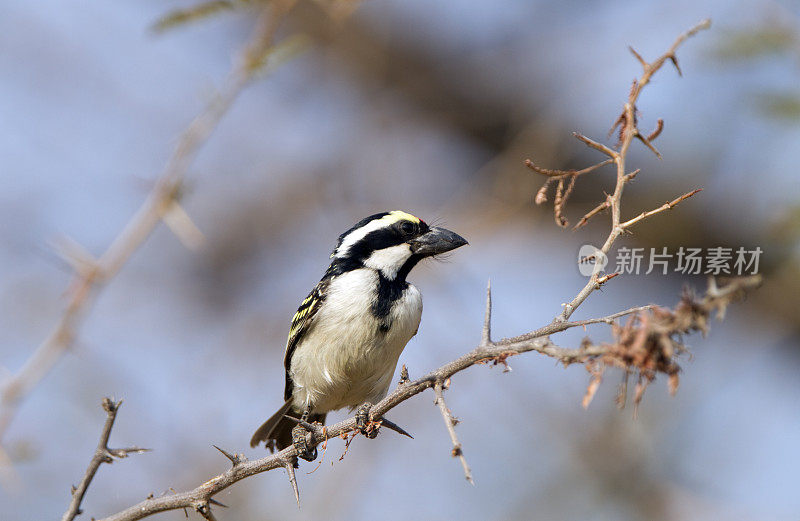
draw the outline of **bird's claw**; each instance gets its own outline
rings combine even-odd
[[[310,450],[307,441],[307,435],[309,431],[301,425],[299,424],[292,429],[292,443],[296,450],[297,456],[307,461],[314,461],[317,457],[317,451],[316,447]]]
[[[370,421],[370,416],[369,414],[372,407],[372,403],[366,402],[357,408],[355,417],[356,421],[356,425],[359,431],[368,438],[373,439],[378,435],[378,429]]]

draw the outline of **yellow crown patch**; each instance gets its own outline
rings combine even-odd
[[[381,219],[390,222],[396,222],[401,220],[405,220],[410,221],[416,223],[420,223],[420,219],[406,212],[399,210],[389,211],[388,215],[385,216]]]

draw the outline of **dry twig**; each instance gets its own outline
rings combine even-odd
[[[660,69],[668,59],[678,66],[675,53],[682,42],[699,31],[710,27],[710,20],[704,20],[678,37],[671,47],[661,56],[651,63],[647,63],[638,53],[633,52],[643,67],[643,75],[634,82],[621,115],[615,124],[620,126],[620,141],[618,150],[614,150],[578,133],[573,134],[588,146],[597,150],[613,159],[617,167],[615,190],[607,199],[583,218],[577,226],[582,226],[594,215],[606,208],[611,209],[611,230],[600,250],[606,256],[616,240],[623,232],[625,228],[621,224],[621,200],[625,185],[632,180],[636,173],[626,173],[626,159],[629,148],[634,138],[641,137],[635,116],[637,101],[642,90],[650,81],[653,74]],[[569,303],[565,304],[561,313],[557,316],[555,320],[567,320],[587,297],[599,287],[597,281],[600,276],[598,264],[586,285]],[[659,127],[663,127],[663,121],[651,135],[655,139],[660,132]],[[653,212],[638,219],[642,219],[659,212]],[[676,204],[690,195],[675,201]]]
[[[571,176],[577,176],[591,172],[606,165],[613,163],[613,159],[608,159],[606,160],[591,166],[580,170],[556,170],[546,169],[536,165],[529,159],[525,159],[524,163],[527,167],[538,173],[546,176],[555,178]]]
[[[437,382],[434,386],[434,390],[436,398],[434,403],[439,407],[453,446],[451,453],[452,457],[458,457],[463,468],[466,480],[470,483],[474,485],[472,474],[462,450],[462,446],[458,438],[454,428],[458,421],[447,406],[444,399],[442,382]]]
[[[628,150],[633,139],[638,139],[660,159],[661,155],[652,143],[662,132],[664,123],[660,118],[653,132],[645,136],[638,128],[636,117],[636,104],[642,90],[650,81],[652,76],[669,59],[680,73],[675,52],[685,40],[699,31],[710,27],[710,20],[704,20],[678,37],[669,49],[652,63],[648,63],[642,56],[631,47],[628,48],[643,68],[642,76],[633,82],[626,104],[610,130],[609,136],[619,127],[618,151],[613,149],[577,132],[572,135],[588,146],[606,155],[609,159],[581,170],[551,170],[536,165],[530,160],[526,160],[524,164],[535,172],[548,177],[536,196],[536,204],[543,204],[547,199],[547,192],[553,180],[559,180],[554,207],[554,216],[558,226],[567,226],[567,220],[563,215],[566,202],[578,175],[590,172],[600,167],[613,162],[617,167],[617,180],[614,192],[581,218],[575,229],[582,227],[593,217],[606,209],[611,209],[612,217],[611,232],[601,250],[606,255],[621,232],[620,224],[621,198],[624,186],[633,179],[637,172],[626,173],[625,163]],[[591,279],[579,297],[564,308],[562,318],[567,320],[577,304],[587,297],[593,287],[597,287]],[[572,175],[572,182],[567,193],[563,193],[563,179]],[[652,212],[641,219],[657,213]]]
[[[703,190],[701,189],[696,189],[692,191],[682,195],[675,199],[653,210],[641,213],[640,215],[625,222],[620,224],[620,227],[624,229],[629,227],[646,218],[666,210],[672,209],[675,206],[684,200],[689,198]]]
[[[179,205],[182,184],[189,168],[196,155],[238,96],[259,70],[271,48],[278,24],[295,0],[282,0],[271,3],[271,7],[261,9],[253,35],[241,53],[222,90],[210,100],[203,112],[192,122],[180,137],[171,157],[145,201],[102,255],[95,259],[76,244],[68,250],[62,248],[66,259],[75,270],[75,275],[69,286],[69,300],[59,320],[50,334],[16,373],[3,382],[0,392],[0,446],[20,403],[52,368],[56,362],[73,344],[79,327],[98,291],[116,275],[163,219],[182,241],[195,244],[199,241],[196,229]],[[80,250],[80,255],[68,254]]]
[[[88,488],[101,464],[113,462],[113,458],[124,458],[133,453],[140,453],[150,450],[137,447],[133,447],[118,449],[112,449],[108,447],[109,438],[115,421],[118,410],[122,402],[115,402],[109,398],[103,398],[102,407],[106,411],[107,417],[97,447],[83,478],[77,487],[73,486],[71,492],[71,500],[68,508],[62,517],[62,521],[71,521],[81,513],[80,505]]]

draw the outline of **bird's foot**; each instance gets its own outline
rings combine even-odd
[[[382,417],[374,421],[370,421],[370,411],[372,407],[371,403],[367,402],[358,407],[355,418],[357,427],[360,432],[368,438],[373,439],[377,436],[380,427],[384,426],[401,434],[413,439],[413,436],[397,425],[384,417]]]
[[[317,448],[310,449],[307,442],[307,435],[309,431],[304,427],[298,423],[292,430],[292,443],[296,450],[298,457],[308,461],[314,461],[317,457]]]
[[[369,413],[372,407],[372,403],[366,402],[357,408],[355,419],[356,417],[356,425],[359,431],[368,438],[373,439],[378,435],[378,427],[375,423],[370,421]]]

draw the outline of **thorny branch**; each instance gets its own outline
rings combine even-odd
[[[106,411],[107,417],[96,449],[83,478],[77,487],[73,486],[71,492],[71,500],[68,508],[62,517],[62,521],[71,521],[81,513],[80,505],[90,484],[101,464],[113,462],[113,458],[124,458],[133,453],[140,453],[150,450],[137,447],[133,447],[118,449],[112,449],[108,447],[109,439],[121,401],[115,402],[109,398],[103,398],[102,407]]]
[[[696,189],[683,195],[653,210],[641,213],[640,215],[625,222],[619,225],[624,229],[629,227],[646,218],[666,210],[671,209],[679,203],[703,190],[701,189]]]
[[[463,468],[466,480],[470,483],[474,485],[472,474],[462,450],[462,446],[458,438],[454,428],[458,421],[447,406],[444,397],[443,390],[447,382],[437,382],[434,386],[434,390],[436,398],[435,403],[439,407],[453,446],[451,453],[452,457],[458,457]]]
[[[639,130],[636,117],[636,104],[642,90],[650,81],[653,76],[668,59],[674,64],[679,73],[676,51],[685,40],[700,31],[710,27],[711,21],[706,19],[679,36],[668,50],[653,62],[649,63],[631,48],[632,53],[642,66],[643,74],[633,82],[628,98],[620,115],[612,127],[612,132],[619,126],[619,141],[615,150],[579,133],[572,134],[579,140],[588,146],[606,155],[616,166],[616,180],[614,192],[581,219],[576,228],[584,225],[593,217],[606,209],[611,209],[611,230],[600,250],[603,255],[607,255],[617,238],[632,224],[672,207],[700,191],[694,190],[655,210],[642,213],[637,217],[625,222],[621,222],[621,201],[625,185],[635,177],[639,170],[630,173],[626,172],[626,161],[628,152],[633,139],[639,139],[660,158],[660,154],[650,142],[658,137],[663,128],[663,120],[659,120],[656,129],[645,138]],[[569,302],[564,305],[562,311],[555,320],[568,320],[577,308],[594,291],[600,287],[600,264],[597,263],[594,271],[584,288]],[[569,225],[562,214],[567,200],[558,190],[554,204],[554,213],[557,223],[562,226]],[[546,199],[545,193],[553,177],[549,175],[536,197],[537,204],[543,203]],[[528,160],[524,163],[535,171],[544,175],[550,171],[534,166],[532,161]],[[607,164],[603,162],[594,167]]]
[[[74,342],[79,328],[90,306],[100,290],[115,276],[160,223],[164,221],[183,243],[196,245],[198,232],[179,204],[184,179],[195,156],[242,91],[261,69],[273,45],[274,36],[281,19],[294,4],[294,0],[279,0],[271,3],[271,7],[262,9],[258,17],[253,35],[241,53],[222,90],[213,97],[203,111],[188,127],[180,137],[172,155],[147,198],[103,254],[96,259],[75,243],[65,242],[60,253],[76,272],[68,288],[68,302],[53,330],[17,372],[4,381],[0,387],[0,456],[4,437],[20,403],[47,374]]]
[[[587,406],[601,382],[605,367],[616,367],[622,370],[626,379],[633,374],[637,380],[633,401],[638,404],[646,387],[659,373],[667,375],[671,393],[677,388],[679,367],[676,358],[686,351],[682,336],[696,331],[707,332],[709,319],[714,314],[721,318],[729,304],[760,283],[760,278],[756,276],[734,279],[721,286],[712,278],[704,296],[698,297],[688,290],[673,310],[652,305],[633,308],[602,317],[573,321],[569,318],[592,292],[618,274],[601,274],[597,270],[585,286],[548,325],[523,335],[491,341],[491,289],[487,288],[486,316],[479,346],[417,380],[410,380],[404,369],[400,385],[370,410],[370,422],[379,427],[384,414],[414,396],[432,387],[453,444],[452,454],[460,458],[467,479],[471,481],[471,474],[454,429],[454,420],[444,400],[443,392],[454,375],[474,365],[491,363],[507,365],[508,357],[532,351],[554,358],[565,365],[584,364],[592,375],[584,401]],[[660,121],[655,131],[645,137],[640,134],[635,119],[635,105],[642,88],[649,82],[652,75],[668,60],[677,66],[676,49],[688,37],[711,24],[706,20],[679,37],[667,52],[650,64],[634,51],[645,72],[634,83],[627,103],[615,126],[620,126],[620,141],[616,150],[580,134],[574,134],[582,142],[608,156],[607,160],[586,169],[575,171],[548,170],[529,164],[534,171],[548,177],[544,187],[537,195],[537,202],[546,196],[545,192],[552,182],[557,182],[555,215],[558,220],[577,177],[612,163],[617,167],[615,191],[581,222],[607,208],[611,210],[611,231],[601,250],[605,254],[625,229],[650,216],[670,208],[697,192],[690,192],[660,207],[623,222],[620,205],[624,187],[639,171],[626,172],[625,161],[631,141],[638,139],[655,151],[652,142],[664,126]],[[277,468],[286,468],[295,497],[300,498],[293,465],[297,460],[296,448],[290,446],[280,452],[252,461],[219,449],[232,463],[232,467],[192,490],[158,498],[151,497],[109,517],[103,521],[132,521],[168,510],[192,508],[212,520],[213,496],[246,477]],[[550,336],[572,328],[589,326],[595,324],[611,324],[613,341],[597,344],[587,339],[577,348],[565,348],[554,343]],[[306,441],[311,448],[336,437],[348,437],[348,447],[357,432],[356,418],[352,417],[330,426],[300,422],[308,430]],[[619,325],[617,319],[628,317],[624,325]]]
[[[503,363],[511,356],[533,351],[552,357],[565,365],[576,363],[601,363],[614,365],[632,372],[641,365],[651,375],[666,368],[672,371],[673,357],[681,353],[675,348],[681,335],[694,331],[706,332],[711,314],[722,315],[729,304],[760,283],[760,277],[755,276],[735,279],[720,288],[712,278],[707,293],[700,299],[686,291],[682,300],[674,310],[652,306],[627,310],[607,316],[583,321],[564,321],[554,322],[528,334],[480,345],[471,351],[418,379],[406,382],[399,386],[370,410],[370,420],[375,421],[403,402],[472,366],[488,362]],[[297,457],[295,448],[291,446],[279,452],[253,461],[226,455],[233,463],[232,468],[212,478],[192,490],[158,498],[150,498],[99,521],[134,521],[164,511],[208,505],[212,497],[237,482],[253,475],[277,468],[290,468]],[[635,326],[619,334],[619,342],[607,344],[585,344],[577,348],[564,348],[553,343],[549,336],[571,328],[609,322],[626,315],[641,317],[636,321],[647,321],[646,334],[639,333],[634,342],[629,335],[639,330]],[[351,417],[333,425],[323,427],[318,424],[305,424],[309,430],[307,441],[310,447],[357,430],[356,417]],[[294,489],[297,482],[290,470],[290,479]],[[674,348],[670,354],[667,350],[670,344]]]

